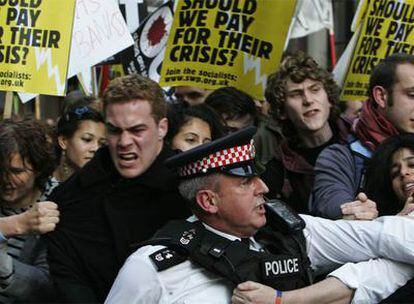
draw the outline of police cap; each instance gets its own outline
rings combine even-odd
[[[254,163],[255,151],[252,138],[256,131],[256,127],[252,127],[245,128],[209,143],[198,146],[192,149],[178,154],[169,158],[165,162],[166,166],[177,169],[178,173],[181,178],[190,178],[218,172],[241,177],[249,177],[258,175]]]

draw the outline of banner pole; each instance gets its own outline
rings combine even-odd
[[[13,92],[11,91],[7,91],[6,94],[5,100],[5,104],[3,118],[6,119],[10,119],[12,115],[13,103]]]
[[[331,29],[329,29],[329,35],[330,53],[331,57],[332,69],[336,66],[337,60],[335,44],[335,38],[334,31]]]
[[[36,120],[40,120],[41,118],[41,110],[40,99],[40,95],[37,95],[35,99],[35,118]]]

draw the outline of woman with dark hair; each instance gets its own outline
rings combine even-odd
[[[58,167],[54,173],[54,177],[60,181],[64,181],[76,171],[85,165],[94,155],[98,148],[106,143],[104,119],[102,115],[96,108],[92,106],[93,99],[87,97],[83,97],[64,108],[61,116],[58,121],[56,134],[57,136],[57,154],[60,161]]]
[[[15,122],[11,120],[0,121],[0,303],[29,302],[40,302],[51,301],[53,290],[48,270],[48,265],[46,259],[46,246],[39,235],[54,230],[59,218],[59,213],[56,203],[45,201],[47,198],[44,193],[48,180],[54,169],[55,162],[53,150],[43,127],[37,122],[33,120],[26,120]]]
[[[365,190],[368,197],[377,203],[377,207],[380,215],[406,214],[414,209],[412,204],[414,191],[414,134],[403,134],[393,136],[384,141],[377,149],[368,164],[366,175],[366,183]]]
[[[220,137],[224,134],[223,126],[219,116],[207,105],[203,104],[192,106],[187,106],[183,104],[170,104],[167,115],[169,124],[168,132],[166,136],[166,143],[170,145],[174,149],[185,151]]]

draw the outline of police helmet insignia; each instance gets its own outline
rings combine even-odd
[[[255,158],[256,154],[256,151],[254,143],[254,139],[252,138],[250,142],[250,153],[252,158]]]
[[[250,126],[208,143],[199,146],[166,159],[165,164],[169,167],[177,169],[178,173],[181,178],[192,178],[198,176],[202,176],[213,173],[222,173],[235,176],[246,177],[250,177],[258,175],[254,161],[255,153],[255,148],[252,138],[258,128]]]

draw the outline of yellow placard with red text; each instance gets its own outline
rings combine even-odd
[[[368,95],[369,78],[372,71],[377,64],[384,58],[394,53],[401,53],[414,54],[414,1],[410,0],[402,0],[398,1],[386,0],[371,0],[368,5],[359,35],[345,79],[341,96],[341,100],[365,100]]]
[[[246,0],[212,1],[179,0],[176,9],[162,67],[160,85],[165,86],[190,85],[210,89],[214,89],[225,86],[234,86],[250,94],[257,99],[262,99],[266,82],[267,76],[276,70],[280,62],[288,31],[295,8],[296,1],[276,0]]]
[[[36,93],[63,96],[65,92],[70,47],[75,5],[75,0],[0,0],[0,90]]]

